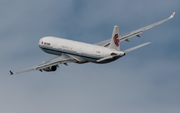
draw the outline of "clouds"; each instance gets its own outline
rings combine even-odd
[[[179,113],[179,93],[180,95],[179,86],[180,75],[179,66],[179,31],[180,27],[178,23],[179,19],[179,0],[159,0],[147,1],[137,0],[133,1],[127,0],[93,0],[89,1],[79,0],[43,0],[30,1],[24,0],[2,0],[0,3],[1,8],[0,13],[1,18],[0,25],[0,32],[1,36],[0,40],[0,79],[0,112],[7,113],[23,113],[42,112],[46,113],[53,112],[76,113],[93,112],[97,113],[102,112],[107,113],[111,112],[144,113],[161,112],[168,113],[170,112]],[[129,53],[124,57],[114,62],[108,64],[100,65],[90,63],[81,65],[77,64],[69,64],[68,67],[61,65],[59,70],[53,73],[41,73],[36,71],[13,76],[9,76],[8,70],[12,69],[16,71],[36,65],[55,56],[46,54],[39,49],[37,45],[40,38],[44,36],[50,35],[80,41],[91,43],[95,43],[103,40],[110,39],[114,25],[120,26],[120,33],[123,34],[150,24],[168,17],[173,11],[177,11],[175,17],[167,22],[143,33],[140,38],[135,37],[130,40],[130,43],[126,42],[121,42],[121,49],[123,50],[151,40],[152,44],[136,50]]]

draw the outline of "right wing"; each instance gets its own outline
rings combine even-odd
[[[76,60],[69,56],[64,54],[62,54],[62,55],[48,61],[46,61],[37,66],[35,66],[31,68],[21,71],[14,73],[11,71],[10,72],[11,75],[15,74],[24,73],[22,72],[27,72],[35,70],[43,71],[42,70],[48,67],[55,66],[61,64],[65,64],[71,62],[76,62]]]
[[[173,18],[175,14],[175,11],[170,17],[155,23],[147,26],[134,31],[127,33],[123,35],[120,35],[118,38],[120,42],[124,41],[125,40],[129,40],[127,39],[131,38],[135,36],[138,36],[139,38],[139,35],[143,33],[145,31],[162,23],[164,23],[164,22],[169,20]],[[107,47],[108,47],[110,43],[110,38],[109,40],[101,41],[103,42],[95,43],[95,45],[97,45]]]

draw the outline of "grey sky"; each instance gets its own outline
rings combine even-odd
[[[179,32],[180,28],[179,20],[180,0],[153,0],[149,1],[139,0],[53,0],[0,0],[0,50],[0,104],[0,112],[3,113],[80,113],[159,113],[180,113],[180,69],[180,54],[179,50],[180,36]],[[42,73],[36,71],[13,76],[9,76],[9,69],[16,71],[22,70],[36,65],[46,60],[56,57],[56,56],[46,54],[39,49],[38,44],[39,39],[45,36],[54,36],[90,43],[94,43],[105,40],[110,38],[112,34],[113,26],[118,25],[120,29],[120,33],[123,34],[145,26],[166,18],[170,16],[175,10],[176,14],[174,18],[158,26],[143,33],[140,38],[134,37],[128,42],[122,42],[120,45],[122,50],[147,42],[153,42],[149,45],[131,52],[124,57],[112,63],[102,65],[89,63],[80,65],[78,64],[71,64],[67,67],[63,65],[54,73]]]

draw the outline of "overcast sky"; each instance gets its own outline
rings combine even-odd
[[[180,1],[178,0],[98,0],[0,0],[0,90],[0,113],[179,113],[180,111],[180,22]],[[144,32],[140,38],[134,37],[128,42],[121,42],[121,51],[146,42],[152,42],[151,44],[131,52],[114,62],[106,64],[95,64],[91,63],[83,64],[69,64],[69,66],[61,65],[57,71],[51,73],[34,71],[12,76],[9,75],[9,70],[18,71],[37,65],[44,61],[54,58],[55,56],[44,53],[38,46],[39,39],[45,36],[54,36],[89,43],[96,43],[111,38],[113,26],[118,24],[120,31],[120,35],[140,28],[166,18],[170,16],[173,12],[177,12],[174,18],[154,28]]]

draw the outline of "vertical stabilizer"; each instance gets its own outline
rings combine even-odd
[[[120,46],[118,36],[119,38],[119,27],[118,26],[114,26],[114,27],[111,39],[110,44],[108,48],[113,49],[120,51]]]

